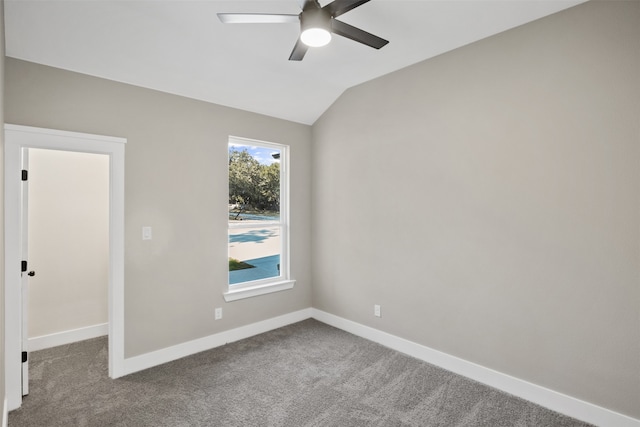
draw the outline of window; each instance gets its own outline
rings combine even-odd
[[[229,163],[228,224],[228,251],[229,259],[228,292],[224,293],[227,301],[293,288],[293,281],[289,280],[288,255],[288,147],[283,145],[231,137],[228,146]]]

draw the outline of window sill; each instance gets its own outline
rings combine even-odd
[[[285,280],[281,281],[275,282],[248,287],[243,287],[239,289],[230,291],[223,293],[224,298],[226,302],[229,302],[252,297],[281,291],[294,288],[295,280]]]

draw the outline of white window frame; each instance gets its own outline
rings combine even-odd
[[[290,278],[290,265],[289,248],[290,244],[289,235],[289,209],[290,205],[289,182],[289,146],[276,143],[238,137],[230,136],[229,143],[251,146],[255,146],[273,149],[280,151],[280,221],[264,221],[259,224],[266,227],[280,227],[280,276],[233,284],[229,284],[227,278],[227,290],[223,295],[227,302],[285,290],[293,288],[295,281]],[[254,228],[255,224],[232,223],[228,221],[228,230],[247,228]]]

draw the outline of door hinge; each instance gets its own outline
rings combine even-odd
[[[21,272],[26,272],[27,270],[27,261],[23,260],[22,262],[21,260]]]
[[[26,351],[23,351],[22,354],[22,363],[24,363],[28,361],[28,355]]]
[[[28,179],[28,172],[29,171],[25,170],[20,171],[22,172],[22,178],[21,176],[22,181],[27,181]]]

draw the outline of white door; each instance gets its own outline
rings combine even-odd
[[[28,330],[28,294],[29,278],[35,274],[29,263],[28,254],[28,156],[29,150],[23,147],[22,151],[21,196],[21,250],[22,254],[21,267],[21,286],[22,306],[21,315],[22,319],[21,324],[21,360],[22,364],[21,383],[22,396],[29,394]]]

